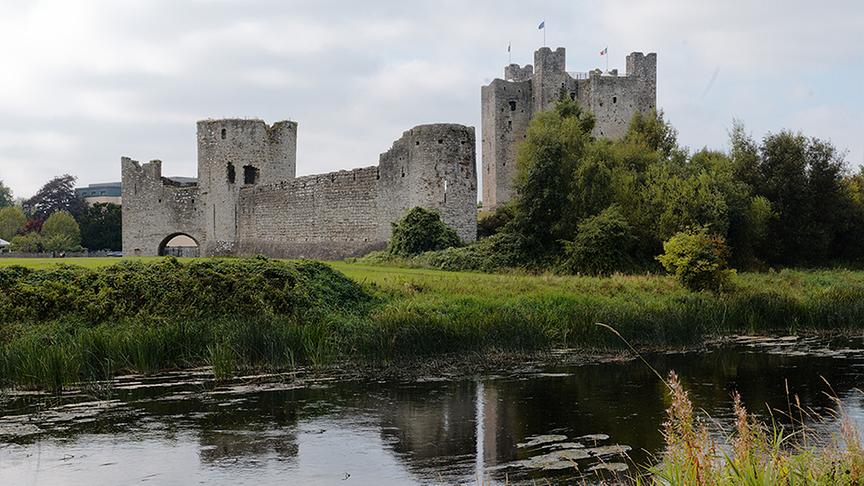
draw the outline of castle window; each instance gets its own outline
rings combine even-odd
[[[227,130],[224,128],[222,128],[221,131],[221,139],[225,140],[227,135]]]
[[[438,143],[441,144],[443,144],[443,139],[438,139]]]
[[[419,146],[421,144],[419,143],[421,142],[417,141],[416,140],[415,145]]]
[[[259,169],[255,167],[250,165],[243,166],[244,172],[244,184],[253,184],[257,183],[258,178],[259,174]]]
[[[512,128],[512,120],[508,120],[508,129]]]
[[[510,110],[513,111],[517,110],[516,109],[516,101],[509,101]]]
[[[235,169],[232,163],[228,163],[227,166],[227,182],[230,184],[234,184],[236,179],[236,174]]]
[[[576,93],[574,92],[570,92],[570,96],[571,100],[575,100],[576,96]]]
[[[617,97],[615,96],[613,96],[612,99],[613,104],[617,103]]]
[[[405,172],[404,167],[402,167],[401,172],[401,177],[405,177]]]

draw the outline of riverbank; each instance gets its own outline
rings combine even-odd
[[[804,271],[737,275],[735,291],[722,294],[688,292],[666,276],[561,277],[548,275],[486,274],[368,266],[339,262],[325,265],[256,259],[190,260],[142,259],[131,262],[108,259],[66,259],[67,266],[55,267],[56,260],[29,260],[23,263],[37,269],[0,268],[2,322],[0,326],[0,380],[4,385],[58,389],[73,381],[101,379],[125,372],[145,372],[210,365],[219,378],[250,369],[281,370],[303,365],[366,364],[377,366],[463,354],[527,353],[563,348],[592,352],[624,349],[621,340],[595,323],[610,323],[629,341],[640,348],[691,347],[715,336],[755,333],[791,334],[808,331],[850,332],[864,328],[864,273],[840,270]]]

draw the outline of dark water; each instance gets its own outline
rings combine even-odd
[[[7,394],[0,403],[0,485],[205,484],[486,484],[531,482],[544,477],[557,484],[574,478],[597,479],[593,465],[645,464],[662,451],[661,427],[666,403],[664,386],[641,361],[568,367],[546,366],[467,379],[402,382],[313,380],[214,387],[205,372],[122,378],[109,390],[95,390],[61,399]],[[825,377],[859,427],[864,429],[864,394],[855,389],[864,385],[864,339],[822,341],[805,339],[738,342],[705,352],[649,356],[649,361],[662,372],[678,370],[697,408],[704,408],[715,420],[714,431],[731,422],[730,393],[737,389],[750,409],[765,415],[768,406],[787,411],[786,378],[791,393],[799,396],[803,405],[821,413],[832,408]],[[830,420],[809,424],[826,435],[837,429],[836,422]]]

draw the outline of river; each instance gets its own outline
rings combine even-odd
[[[241,485],[300,484],[360,485],[545,483],[580,479],[588,482],[615,477],[610,470],[630,468],[618,474],[631,474],[652,461],[663,449],[661,430],[667,401],[665,386],[644,363],[636,359],[572,366],[551,363],[471,377],[400,380],[340,379],[310,375],[302,379],[244,379],[217,386],[205,370],[117,378],[113,383],[55,397],[35,393],[7,392],[0,399],[0,485],[205,484]],[[791,338],[742,338],[698,351],[647,355],[646,359],[660,372],[677,371],[695,404],[710,416],[709,427],[721,442],[732,420],[730,393],[739,391],[749,409],[766,418],[769,406],[783,424],[785,412],[793,408],[796,394],[804,408],[827,417],[824,421],[803,417],[813,435],[829,436],[839,425],[826,415],[835,405],[825,393],[832,390],[861,431],[864,426],[864,342],[862,338],[825,339]]]

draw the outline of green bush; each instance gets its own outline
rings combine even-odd
[[[93,269],[59,264],[39,271],[17,266],[0,268],[0,324],[21,321],[42,321],[68,317],[82,319],[95,323],[118,319],[140,317],[164,319],[272,316],[301,317],[323,313],[360,309],[369,298],[359,285],[325,265],[315,262],[290,262],[262,259],[198,260],[183,264],[171,257],[152,262],[125,261],[115,265]]]
[[[633,252],[636,240],[631,226],[618,207],[613,205],[603,211],[598,215],[587,218],[578,225],[578,231],[575,239],[571,242],[565,242],[565,254],[560,266],[564,272],[573,274],[578,273],[590,275],[609,275],[617,271],[625,271],[633,268]]]
[[[506,204],[498,207],[495,211],[489,211],[478,213],[477,230],[478,239],[486,238],[494,235],[500,233],[503,229],[514,217],[514,210],[512,204]]]
[[[391,254],[399,256],[412,256],[428,251],[440,250],[450,247],[458,246],[461,242],[455,230],[449,227],[442,221],[438,212],[420,207],[416,207],[408,211],[401,220],[392,224],[393,230],[388,249]]]
[[[727,261],[729,254],[725,241],[722,236],[710,233],[706,227],[701,227],[694,229],[689,229],[675,234],[663,244],[664,254],[657,257],[666,270],[674,275],[687,288],[694,291],[709,290],[718,291],[728,287],[734,271],[727,268]]]
[[[36,253],[44,251],[44,241],[42,237],[39,233],[33,232],[22,235],[18,235],[12,238],[11,242],[11,251],[29,253]]]
[[[424,253],[413,258],[412,261],[416,266],[434,268],[452,271],[471,271],[494,272],[510,268],[524,267],[523,255],[528,242],[518,234],[510,233],[500,233],[462,247],[449,248],[442,250]]]

